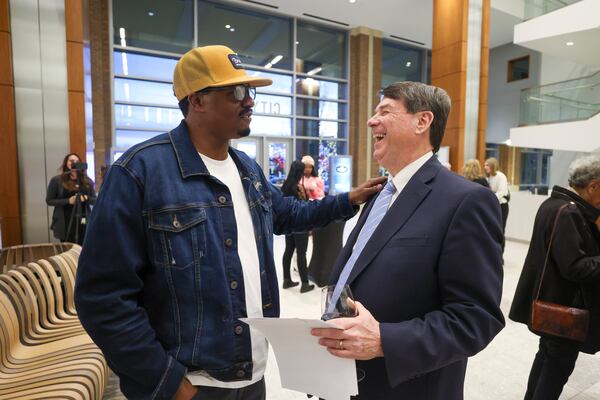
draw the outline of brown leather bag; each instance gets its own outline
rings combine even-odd
[[[542,272],[539,283],[535,300],[533,302],[531,320],[531,329],[536,332],[582,342],[586,340],[589,326],[589,310],[551,303],[539,300],[542,282],[544,277],[558,219],[562,211],[568,206],[573,203],[564,204],[558,211],[554,223]]]

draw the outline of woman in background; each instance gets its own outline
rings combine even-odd
[[[47,205],[54,206],[51,228],[55,237],[62,242],[83,243],[86,225],[91,205],[95,202],[96,198],[93,181],[88,177],[84,169],[80,169],[80,157],[73,152],[65,156],[59,170],[60,174],[55,176],[50,180],[47,191],[46,200]]]
[[[467,179],[489,188],[489,184],[483,173],[479,160],[475,159],[470,159],[466,161],[466,162],[463,168],[462,175]]]
[[[508,201],[509,199],[509,194],[507,178],[502,172],[498,170],[498,163],[497,159],[492,157],[487,159],[484,164],[484,167],[490,189],[494,192],[499,202],[501,210],[503,226],[503,231],[505,231],[507,219],[509,211]]]
[[[324,183],[322,179],[318,176],[315,168],[315,164],[314,159],[310,156],[306,155],[302,157],[302,162],[304,165],[304,171],[302,183],[306,191],[309,200],[318,200],[322,199],[325,195],[324,190]]]
[[[302,283],[300,291],[302,293],[314,290],[314,285],[308,283],[308,274],[306,254],[308,242],[308,233],[299,233],[295,234],[286,235],[285,239],[286,245],[282,260],[283,266],[283,288],[285,289],[297,286],[298,282],[291,281],[290,269],[292,256],[295,249],[297,253],[298,272]],[[290,170],[282,186],[281,190],[285,196],[292,196],[302,200],[308,200],[307,195],[303,185],[301,183],[305,169],[305,164],[300,161],[295,161],[290,165]]]

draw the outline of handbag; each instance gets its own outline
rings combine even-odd
[[[589,326],[589,311],[587,310],[543,301],[539,300],[542,282],[544,277],[559,216],[564,209],[572,203],[568,203],[560,207],[555,219],[540,279],[537,290],[537,293],[532,305],[531,328],[535,332],[547,334],[575,341],[582,342],[586,340]]]

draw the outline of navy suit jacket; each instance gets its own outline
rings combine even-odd
[[[348,281],[354,295],[379,321],[384,357],[366,361],[357,361],[357,368],[365,371],[365,378],[359,382],[359,400],[412,400],[463,400],[463,387],[467,358],[482,350],[504,326],[504,318],[499,307],[502,288],[502,243],[503,239],[500,208],[497,199],[489,189],[467,180],[443,167],[433,156],[413,176],[388,211],[356,262]],[[370,201],[365,208],[333,268],[332,283],[336,282],[374,202]]]

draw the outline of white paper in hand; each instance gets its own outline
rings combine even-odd
[[[345,359],[333,356],[322,346],[318,342],[318,338],[310,334],[311,328],[329,328],[333,326],[320,320],[308,319],[262,318],[240,318],[239,320],[245,322],[261,332],[268,340],[273,348],[280,374],[282,387],[288,389],[310,394],[328,400],[349,400],[350,396],[358,394],[355,360]]]

